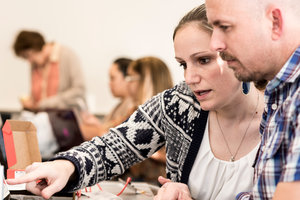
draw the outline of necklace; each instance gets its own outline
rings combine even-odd
[[[259,99],[259,95],[257,92],[257,103],[254,111],[252,115],[252,117],[247,127],[240,143],[235,153],[233,154],[230,149],[229,145],[226,139],[223,131],[220,125],[218,118],[217,111],[216,113],[216,117],[219,128],[221,132],[226,145],[229,152],[231,156],[230,160],[228,161],[233,162],[235,161],[235,158],[245,138],[247,132],[253,120],[256,113],[257,107],[258,109]]]

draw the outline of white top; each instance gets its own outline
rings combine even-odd
[[[251,191],[253,184],[254,169],[252,166],[254,162],[257,151],[259,147],[259,144],[250,152],[245,156],[234,162],[224,161],[219,159],[214,156],[211,150],[210,145],[208,134],[208,123],[207,123],[202,142],[190,174],[188,184],[192,197],[196,199],[207,200],[234,200],[237,194],[241,192]]]

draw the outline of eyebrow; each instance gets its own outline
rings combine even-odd
[[[219,26],[221,24],[220,20],[217,20],[213,22],[212,25],[215,26]]]
[[[199,54],[201,54],[209,52],[210,51],[200,51],[195,53],[191,55],[189,56],[192,57],[193,57]],[[175,59],[180,60],[184,60],[182,58],[178,57],[175,56]]]

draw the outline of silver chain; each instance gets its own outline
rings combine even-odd
[[[240,143],[235,153],[236,154],[232,154],[232,153],[229,146],[222,129],[219,122],[217,112],[216,113],[216,117],[219,128],[222,134],[224,140],[226,144],[228,150],[231,156],[230,161],[233,162],[235,161],[235,158],[245,138],[247,132],[253,120],[256,113],[257,107],[258,109],[259,99],[259,94],[257,91],[257,102],[256,107],[252,116],[252,118],[249,123],[247,127]]]

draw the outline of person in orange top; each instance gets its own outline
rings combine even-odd
[[[79,110],[86,109],[85,94],[85,86],[84,79],[79,60],[72,50],[57,43],[46,43],[43,36],[39,33],[34,31],[30,31],[22,30],[17,36],[14,43],[13,48],[16,55],[28,61],[31,66],[31,96],[20,98],[24,109],[34,111],[52,108],[61,109],[78,108]]]

